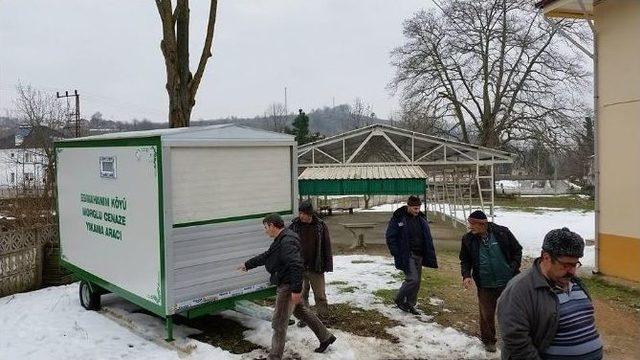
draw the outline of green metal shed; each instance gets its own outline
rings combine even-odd
[[[300,196],[323,195],[402,195],[421,194],[425,193],[427,174],[418,166],[394,165],[370,165],[366,166],[324,167],[306,168],[299,176],[299,192]]]

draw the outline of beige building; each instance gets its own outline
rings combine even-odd
[[[549,18],[582,18],[590,21],[595,33],[594,67],[595,71],[597,118],[597,176],[598,195],[596,203],[596,214],[597,246],[596,265],[601,273],[640,282],[640,38],[640,0],[544,0],[535,5]]]

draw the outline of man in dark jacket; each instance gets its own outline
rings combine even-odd
[[[438,268],[436,255],[428,223],[424,214],[420,210],[421,203],[419,198],[415,196],[410,196],[406,205],[395,211],[389,222],[386,232],[386,241],[390,252],[394,259],[395,267],[405,273],[405,279],[396,296],[395,301],[396,305],[403,311],[415,314],[421,314],[415,308],[417,301],[417,295],[420,288],[422,266],[433,268]]]
[[[594,308],[585,285],[576,275],[577,268],[581,266],[579,259],[583,256],[584,241],[580,236],[566,228],[551,230],[544,238],[541,255],[531,267],[511,280],[498,300],[498,321],[503,340],[501,355],[503,359],[579,359],[584,360],[603,359],[602,342],[595,325]]]
[[[292,308],[294,316],[308,324],[320,342],[320,346],[314,351],[320,353],[325,351],[327,347],[335,341],[336,337],[330,333],[313,312],[301,302],[301,298],[303,266],[298,238],[296,234],[290,230],[284,228],[284,222],[278,214],[270,214],[264,218],[263,223],[266,235],[274,239],[267,251],[250,259],[237,268],[243,272],[264,265],[267,271],[271,274],[270,281],[273,285],[277,285],[277,295],[272,324],[274,331],[272,338],[272,345],[268,359],[281,359],[283,355],[289,316]]]
[[[328,228],[324,222],[314,214],[313,207],[310,201],[303,201],[299,206],[299,216],[292,221],[289,228],[298,234],[302,249],[302,256],[305,270],[303,276],[302,299],[306,306],[310,306],[308,301],[310,288],[314,289],[313,290],[317,313],[322,317],[328,315],[328,307],[325,289],[325,278],[324,273],[333,271],[333,267],[331,246]],[[300,321],[299,326],[304,326],[304,322]]]
[[[462,237],[461,247],[459,255],[464,288],[467,289],[476,283],[480,317],[480,329],[481,339],[487,351],[496,352],[495,308],[497,300],[504,289],[509,280],[519,272],[522,255],[522,247],[508,228],[494,223],[489,223],[487,217],[484,212],[479,210],[471,213],[467,220],[469,232]]]

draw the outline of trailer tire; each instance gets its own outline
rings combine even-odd
[[[86,281],[81,281],[79,287],[79,296],[81,305],[87,310],[99,310],[101,306],[101,295],[97,287]]]

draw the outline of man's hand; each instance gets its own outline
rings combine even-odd
[[[463,279],[463,286],[465,289],[469,289],[470,287],[474,286],[474,280],[470,277],[468,277]]]
[[[291,302],[295,305],[301,303],[301,293],[291,293]]]
[[[241,264],[241,265],[236,268],[236,270],[240,271],[245,272],[247,271],[246,267],[244,263]]]

